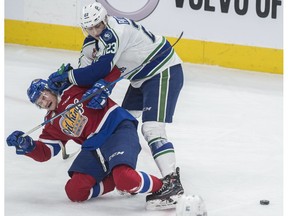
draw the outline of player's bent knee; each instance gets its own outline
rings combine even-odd
[[[144,122],[142,125],[141,131],[146,141],[149,142],[152,140],[161,138],[162,139],[167,139],[167,137],[165,127],[166,123],[153,121],[147,121],[149,122]]]
[[[86,174],[78,173],[74,173],[71,179],[68,180],[65,186],[65,190],[68,197],[71,201],[76,202],[82,202],[88,200],[92,189],[96,182],[96,180],[91,176]]]
[[[113,172],[113,176],[116,187],[118,190],[125,191],[131,193],[133,193],[140,187],[141,183],[141,178],[138,173],[137,171],[126,165],[122,165],[115,167],[112,172]]]

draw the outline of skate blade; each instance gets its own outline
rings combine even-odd
[[[168,199],[163,200],[159,199],[147,201],[146,204],[146,209],[149,210],[163,210],[176,208],[177,201],[179,200],[182,195],[181,193],[180,195],[176,195],[172,196]]]

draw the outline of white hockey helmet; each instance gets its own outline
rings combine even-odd
[[[83,7],[82,13],[81,16],[81,27],[85,29],[86,28],[92,27],[102,22],[103,20],[104,22],[107,15],[107,10],[103,7],[101,3],[97,2],[95,2],[93,3]]]
[[[196,195],[185,195],[184,193],[177,203],[176,208],[176,215],[179,216],[207,216],[207,212],[204,201],[200,196]]]

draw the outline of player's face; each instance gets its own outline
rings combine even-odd
[[[88,34],[94,38],[98,40],[99,38],[99,36],[105,28],[106,27],[104,23],[102,22],[92,27],[86,28],[85,31],[87,31]]]
[[[49,110],[51,111],[56,109],[58,104],[57,97],[57,96],[50,91],[46,90],[44,90],[36,101],[35,104],[41,108],[44,109]]]

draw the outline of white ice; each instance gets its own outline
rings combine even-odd
[[[283,152],[283,125],[283,76],[279,75],[184,63],[185,83],[178,102],[173,124],[167,125],[168,138],[173,142],[176,150],[177,164],[181,169],[181,178],[186,194],[196,194],[202,196],[205,201],[209,216],[281,216],[283,212]],[[175,215],[175,210],[159,211],[145,211],[145,195],[138,195],[131,197],[123,197],[114,192],[83,203],[73,203],[68,200],[63,187],[68,179],[67,171],[74,158],[63,161],[60,154],[46,163],[38,163],[29,158],[16,155],[14,148],[5,145],[5,216],[90,216],[113,215],[138,216],[142,215],[157,216],[170,216]],[[62,64],[70,62],[73,66],[77,67],[78,52],[5,44],[5,138],[15,130],[27,131],[42,123],[45,112],[30,103],[26,95],[26,90],[33,78],[46,78]],[[137,169],[161,176],[152,158],[148,147],[139,131],[141,143],[143,149],[139,156]],[[112,94],[112,98],[121,104],[128,82],[122,79],[117,85]],[[71,142],[66,151],[71,152],[78,150],[79,146]],[[266,206],[258,204],[261,199],[270,199],[270,205]],[[41,131],[41,129],[30,135],[36,140]]]

